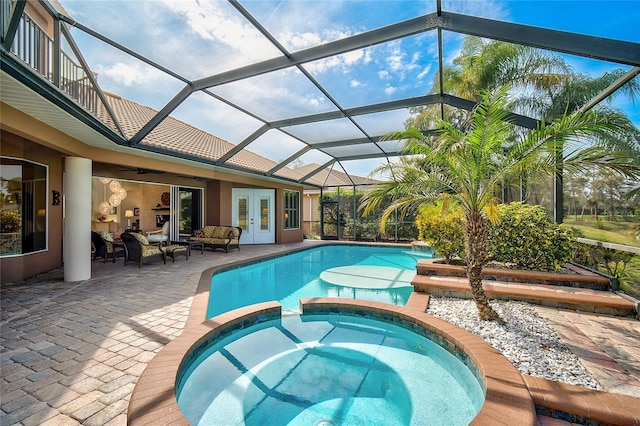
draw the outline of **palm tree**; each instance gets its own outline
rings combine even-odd
[[[481,92],[507,86],[512,88],[515,93],[511,111],[550,121],[583,108],[589,101],[625,74],[626,70],[621,68],[612,70],[596,78],[574,72],[569,64],[559,55],[526,46],[469,36],[464,39],[460,54],[452,61],[453,66],[443,66],[441,83],[440,73],[436,73],[431,92],[439,92],[441,84],[444,91],[472,101],[479,101]],[[625,120],[627,131],[613,139],[598,141],[618,150],[626,150],[640,161],[640,131],[622,111],[610,108],[604,101],[598,107],[601,117],[618,115],[613,119],[621,122]],[[413,117],[406,124],[425,129],[433,128],[441,114],[438,106],[431,106],[412,108]],[[616,93],[623,94],[633,101],[640,96],[640,80],[634,78]],[[450,110],[447,119],[456,123],[461,129],[469,124],[469,112],[461,110]]]
[[[454,66],[444,66],[442,72],[442,81],[440,81],[440,73],[436,73],[431,92],[439,92],[442,85],[443,91],[471,101],[479,101],[483,90],[493,90],[507,85],[521,93],[536,92],[553,93],[558,85],[565,84],[570,78],[571,69],[561,57],[542,52],[537,49],[526,46],[497,41],[489,41],[473,36],[469,36],[464,39],[460,54],[452,62]],[[406,124],[421,128],[433,128],[440,115],[440,108],[434,104],[429,106],[412,108],[413,117]],[[459,128],[469,124],[469,111],[453,110],[447,111],[448,120],[456,122]]]
[[[526,46],[469,36],[465,38],[460,54],[453,60],[453,66],[445,66],[442,71],[442,83],[438,72],[431,91],[438,92],[441,86],[444,91],[472,101],[479,101],[481,92],[507,86],[512,87],[513,101],[509,108],[515,112],[550,122],[585,107],[589,101],[625,74],[625,69],[615,69],[595,78],[574,72],[568,63],[559,55]],[[613,136],[609,134],[593,134],[594,142],[605,145],[613,150],[624,151],[640,163],[640,131],[623,112],[610,107],[606,101],[597,106],[599,120],[618,123],[625,128],[625,132],[616,132]],[[463,131],[468,129],[472,122],[470,112],[450,108],[431,105],[412,109],[413,116],[406,124],[425,129],[434,129],[441,114]],[[512,185],[516,193],[520,192],[520,199],[525,200],[527,189],[531,190],[529,197],[544,199],[548,191],[539,189],[525,177],[518,185]],[[635,78],[615,93],[627,95],[632,101],[640,95],[640,81]],[[555,177],[557,206],[562,206],[562,188],[564,171],[559,158]],[[558,209],[555,214],[556,221],[562,222],[562,210]],[[540,182],[540,188],[547,188],[550,182]],[[510,197],[503,195],[505,200]]]
[[[365,214],[381,207],[383,200],[394,199],[384,211],[380,226],[383,231],[387,219],[397,209],[403,214],[416,210],[422,204],[440,198],[445,194],[458,202],[464,211],[464,230],[466,271],[473,297],[482,319],[504,322],[490,305],[482,287],[482,271],[487,257],[486,236],[487,220],[496,221],[497,193],[504,182],[513,182],[515,177],[524,174],[530,179],[553,175],[556,171],[558,155],[562,157],[564,170],[578,171],[594,165],[631,177],[640,177],[640,166],[632,162],[626,157],[596,145],[580,148],[585,139],[595,135],[613,137],[624,130],[624,124],[612,117],[601,118],[596,111],[576,111],[548,125],[543,122],[533,132],[514,131],[514,125],[509,121],[507,89],[501,88],[493,92],[486,91],[481,94],[480,102],[471,114],[468,130],[461,130],[450,122],[442,121],[438,124],[442,129],[437,137],[426,137],[418,128],[410,127],[403,131],[387,136],[391,140],[406,140],[405,147],[407,155],[398,163],[389,163],[373,171],[393,176],[394,180],[377,185],[365,193],[361,207]],[[572,142],[578,145],[575,149],[568,149]],[[558,147],[565,147],[561,152]]]

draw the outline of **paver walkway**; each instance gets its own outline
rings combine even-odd
[[[607,391],[640,398],[640,321],[629,318],[620,318],[535,306],[536,311],[542,316],[563,341],[580,359],[582,363],[594,376]]]
[[[64,283],[61,269],[19,283],[1,284],[0,347],[1,425],[125,425],[129,397],[138,378],[148,363],[162,347],[182,332],[201,272],[208,268],[272,253],[286,252],[295,246],[314,244],[309,242],[292,245],[245,246],[228,254],[207,250],[204,254],[194,251],[188,260],[181,258],[165,265],[158,261],[139,267],[133,263],[104,263],[99,259],[92,263],[92,278],[84,282]]]
[[[298,244],[245,246],[228,254],[208,251],[202,254],[194,250],[188,261],[181,257],[174,263],[155,262],[139,268],[134,264],[92,262],[92,278],[84,282],[64,283],[62,270],[57,270],[20,283],[3,283],[1,289],[0,330],[0,379],[1,393],[0,412],[2,425],[125,425],[129,398],[136,381],[148,363],[162,347],[182,332],[198,280],[203,270],[211,267],[286,251],[315,243],[306,241]],[[584,363],[598,378],[605,377],[611,382],[603,382],[609,391],[626,393],[640,389],[638,382],[640,328],[639,321],[566,312],[540,308],[553,325],[572,324],[590,339],[582,340],[566,332],[558,333],[579,354],[583,349],[593,361]],[[620,376],[611,374],[614,365]]]

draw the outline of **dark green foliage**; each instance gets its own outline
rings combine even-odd
[[[563,266],[573,255],[575,242],[570,229],[563,225],[553,222],[545,208],[516,202],[498,206],[499,223],[488,226],[488,250],[492,259],[499,262],[514,264],[519,268],[546,271],[553,271]]]
[[[366,216],[357,208],[361,202],[364,192],[358,190],[354,195],[353,191],[342,190],[338,193],[337,191],[325,192],[322,201],[334,201],[338,204],[325,204],[324,218],[325,222],[325,234],[330,233],[335,236],[338,221],[340,226],[340,239],[362,241],[412,241],[417,237],[418,231],[415,225],[413,216],[388,220],[383,232],[380,228],[381,219],[384,209],[380,208],[370,212]]]
[[[620,290],[636,298],[640,296],[640,256],[633,253],[596,246],[584,243],[577,243],[573,260],[577,263],[592,269],[600,271],[610,276],[615,277],[620,285]]]

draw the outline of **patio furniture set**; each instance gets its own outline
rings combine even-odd
[[[188,260],[192,249],[199,249],[204,255],[204,248],[209,248],[214,251],[219,248],[228,253],[230,249],[237,248],[239,251],[239,239],[242,232],[241,228],[233,226],[206,226],[202,229],[194,231],[192,235],[186,240],[169,240],[169,224],[165,225],[162,230],[150,232],[145,235],[139,232],[123,232],[118,240],[109,233],[99,233],[92,230],[93,260],[99,257],[103,258],[105,263],[110,258],[114,264],[117,258],[124,257],[124,266],[130,261],[136,262],[140,268],[144,262],[162,259],[165,264],[168,256],[175,262],[176,257],[183,256]]]

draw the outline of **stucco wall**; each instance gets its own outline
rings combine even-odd
[[[62,263],[62,236],[63,210],[62,205],[52,206],[52,195],[51,191],[55,190],[62,193],[63,157],[61,153],[41,146],[14,134],[1,130],[0,135],[2,150],[2,156],[14,157],[32,161],[48,166],[48,192],[47,215],[47,249],[44,251],[21,255],[0,258],[0,282],[5,283],[18,281],[60,267]]]

